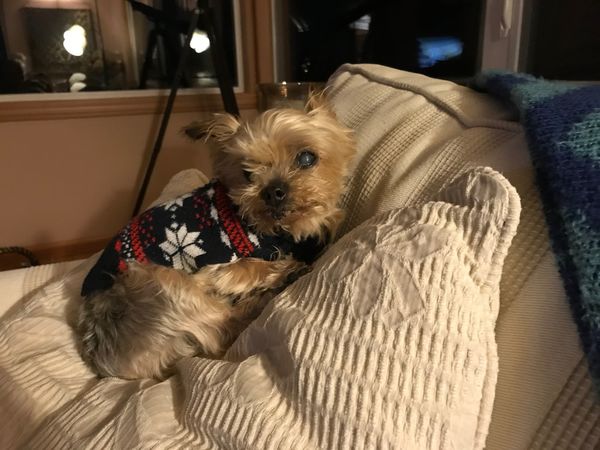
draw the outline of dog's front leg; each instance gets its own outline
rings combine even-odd
[[[224,325],[228,336],[237,336],[250,322],[256,318],[274,295],[289,283],[294,274],[307,268],[305,264],[290,258],[284,258],[274,261],[267,261],[255,258],[244,258],[232,263],[216,266],[209,266],[195,275],[197,282],[208,287],[214,297],[225,299],[230,306],[230,314],[229,319]]]
[[[211,284],[216,291],[225,296],[242,297],[259,292],[276,289],[285,285],[293,274],[306,268],[305,264],[288,257],[273,261],[268,261],[256,258],[243,258],[227,265],[209,266],[198,274]]]

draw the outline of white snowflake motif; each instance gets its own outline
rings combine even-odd
[[[218,213],[217,209],[213,206],[211,206],[210,213],[211,218],[215,221],[218,221],[219,219]]]
[[[220,233],[220,237],[223,244],[229,248],[232,248],[231,243],[231,242],[228,236],[225,232],[221,230]]]
[[[165,258],[170,261],[175,269],[182,269],[192,273],[197,267],[195,261],[196,257],[206,253],[200,246],[204,242],[199,238],[200,232],[188,232],[186,224],[183,224],[178,230],[174,231],[167,228],[165,229],[167,240],[161,243],[160,246],[164,253]]]
[[[168,210],[173,211],[179,207],[183,206],[183,201],[188,198],[192,196],[192,192],[178,197],[166,202],[162,205],[165,210]]]
[[[248,235],[249,240],[257,247],[260,247],[260,242],[256,234],[249,232]]]

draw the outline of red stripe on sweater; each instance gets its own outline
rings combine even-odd
[[[140,238],[139,221],[138,217],[132,221],[130,225],[130,229],[131,243],[135,259],[140,263],[144,263],[149,262],[144,252],[142,244]]]
[[[215,188],[216,206],[219,218],[231,242],[239,254],[245,257],[249,256],[254,251],[254,247],[245,232],[241,224],[237,215],[233,210],[230,200],[223,185],[216,183]]]

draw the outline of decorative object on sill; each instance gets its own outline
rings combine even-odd
[[[312,93],[323,88],[324,83],[304,82],[288,82],[285,81],[277,83],[265,83],[259,84],[258,95],[258,111],[263,112],[272,108],[284,107],[298,109],[304,109],[306,102]]]
[[[213,10],[208,0],[197,0],[195,9],[190,13],[190,17],[187,23],[187,32],[184,44],[179,52],[179,59],[172,81],[169,95],[158,133],[148,165],[145,172],[141,187],[138,193],[132,216],[136,216],[140,211],[157,158],[160,152],[175,100],[186,65],[187,59],[191,49],[190,45],[201,19],[203,28],[206,32],[210,43],[212,58],[225,111],[235,116],[239,116],[239,111],[233,88],[230,72],[228,70],[221,37],[217,35]]]
[[[29,266],[35,266],[40,265],[39,261],[35,255],[29,250],[23,247],[13,246],[9,247],[0,247],[0,256],[10,254],[17,254],[23,256],[29,262]]]

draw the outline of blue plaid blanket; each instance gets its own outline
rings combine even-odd
[[[600,85],[575,86],[571,84],[549,81],[522,74],[502,72],[486,72],[476,78],[475,87],[510,102],[518,109],[521,122],[524,126],[553,247],[574,318],[577,324],[583,348],[588,358],[590,371],[596,385],[600,389]]]

